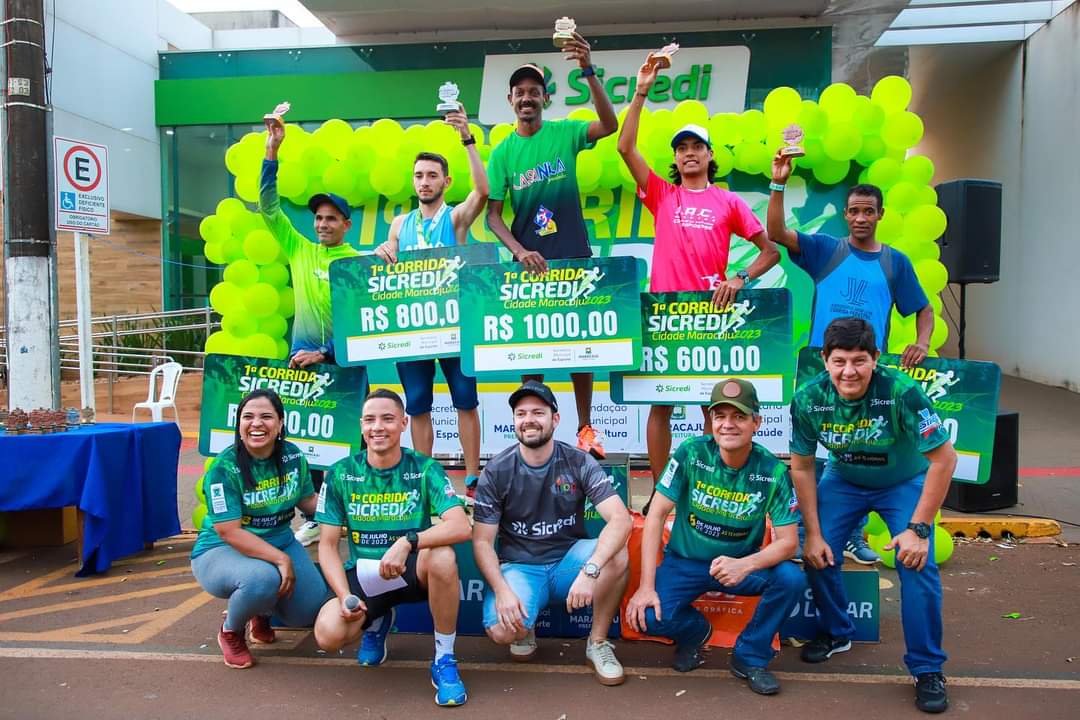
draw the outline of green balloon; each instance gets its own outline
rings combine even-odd
[[[233,218],[247,212],[247,209],[241,201],[235,198],[225,198],[218,203],[215,211],[218,216],[227,222],[231,222]]]
[[[714,145],[713,151],[714,153],[714,161],[717,165],[716,178],[719,179],[727,177],[734,168],[735,160],[735,156],[727,147]],[[663,178],[663,173],[659,173]]]
[[[279,166],[277,179],[279,195],[291,198],[301,195],[307,186],[307,174],[300,161],[290,162],[282,161]]]
[[[884,192],[897,183],[900,178],[901,170],[901,164],[891,158],[883,157],[873,162],[869,167],[869,176],[870,182],[878,187]]]
[[[803,147],[805,155],[795,160],[795,165],[801,168],[812,169],[828,159],[825,153],[823,143],[820,138],[808,138],[803,143]]]
[[[785,86],[775,88],[769,92],[764,101],[763,107],[766,118],[770,127],[783,127],[796,121],[802,107],[802,99],[797,90]]]
[[[493,148],[500,143],[514,131],[514,125],[507,123],[500,123],[492,127],[489,133],[489,145]]]
[[[224,271],[223,276],[226,281],[230,282],[239,287],[246,287],[251,285],[259,280],[259,267],[249,260],[241,259],[229,264]]]
[[[852,118],[853,123],[863,135],[875,135],[879,133],[885,121],[886,113],[880,106],[873,103],[864,96],[859,96],[856,100],[854,112]]]
[[[811,100],[805,100],[801,103],[801,107],[796,122],[803,130],[807,138],[819,138],[823,136],[827,129],[829,122],[829,118],[826,112],[815,102]]]
[[[326,168],[322,177],[323,183],[329,192],[343,196],[351,194],[354,183],[353,176],[349,173],[345,164],[340,162],[334,162]]]
[[[940,307],[935,310],[935,322],[930,341],[930,349],[937,350],[946,342],[949,336],[949,326],[942,320],[941,313]],[[940,298],[936,295],[931,295],[931,301],[937,298],[940,305]]]
[[[237,237],[230,235],[225,239],[221,245],[221,249],[225,258],[225,262],[230,262],[244,258],[245,255],[242,241]]]
[[[243,305],[244,291],[232,283],[223,281],[214,286],[211,290],[209,296],[211,306],[220,314],[224,316],[234,312],[243,311]]]
[[[919,195],[919,188],[911,183],[905,181],[901,181],[894,184],[887,192],[885,198],[885,206],[887,210],[906,213],[913,209],[918,201]]]
[[[935,525],[934,532],[933,548],[935,563],[940,566],[947,562],[952,556],[954,549],[954,541],[952,537],[945,528]]]
[[[858,130],[852,123],[844,122],[837,122],[831,124],[823,138],[824,149],[827,156],[835,161],[847,161],[855,157],[861,148],[862,142],[862,136]]]
[[[203,252],[208,262],[219,265],[224,264],[228,262],[228,258],[222,243],[212,242],[204,246]]]
[[[944,265],[938,260],[923,260],[915,263],[915,271],[921,285],[927,294],[936,294],[942,291],[948,283],[948,272]]]
[[[846,160],[838,161],[827,157],[815,166],[812,171],[815,178],[821,183],[825,185],[834,185],[839,183],[846,178],[850,170],[850,161]]]
[[[945,213],[937,206],[924,205],[913,208],[904,218],[904,229],[903,233],[905,237],[917,241],[933,241],[941,237],[947,227],[947,219]]]
[[[756,174],[762,172],[770,161],[767,149],[761,142],[745,140],[735,148],[734,163],[735,168],[746,174]]]
[[[279,302],[277,312],[287,319],[293,316],[294,312],[294,292],[292,287],[285,287],[278,291]]]
[[[199,233],[201,238],[207,243],[211,243],[220,242],[228,231],[227,223],[223,223],[217,216],[212,214],[203,218],[199,225]]]
[[[288,285],[290,277],[287,267],[281,263],[275,261],[262,266],[258,268],[258,281],[267,283],[279,289],[286,287]]]
[[[280,301],[279,291],[267,283],[257,283],[243,290],[243,304],[249,314],[257,318],[265,318],[277,312]]]
[[[335,160],[323,146],[313,143],[302,152],[300,161],[309,179],[315,177],[321,179],[324,170]]]
[[[194,508],[192,515],[193,528],[199,530],[203,528],[203,523],[208,513],[208,509],[206,503],[201,503]]]
[[[887,114],[897,113],[904,110],[910,102],[912,95],[912,89],[908,81],[902,77],[894,75],[890,75],[880,79],[875,85],[871,93],[871,101],[881,106]]]
[[[716,113],[711,118],[709,124],[710,137],[714,150],[721,146],[736,146],[742,139],[742,133],[738,115],[734,113]],[[667,127],[655,127],[653,132],[659,134],[661,150],[671,151],[670,142],[672,135],[671,129]]]
[[[267,230],[255,230],[248,233],[243,240],[243,252],[252,261],[260,265],[268,264],[276,260],[281,249],[279,244],[272,234]]]
[[[280,338],[284,336],[287,330],[287,321],[279,314],[275,313],[259,320],[257,324],[257,332],[268,335],[273,338]]]
[[[895,550],[886,551],[884,548],[891,540],[890,533],[887,532],[869,536],[867,539],[868,544],[872,550],[879,555],[883,564],[887,567],[891,568],[895,568]]]
[[[245,339],[245,350],[248,355],[261,358],[276,359],[278,347],[275,339],[265,334],[257,333]]]
[[[865,531],[868,536],[889,532],[887,526],[882,518],[877,512],[871,511],[868,516],[868,520],[865,526]]]
[[[222,316],[221,324],[223,331],[236,338],[243,338],[254,334],[259,331],[259,322],[253,317],[245,313],[233,312]]]
[[[275,338],[276,352],[274,358],[277,359],[282,360],[287,358],[289,353],[289,344],[282,338]]]
[[[857,94],[853,88],[845,83],[834,83],[825,88],[818,101],[819,106],[829,117],[829,122],[846,121],[850,120],[854,112]]]
[[[253,173],[247,172],[236,177],[234,183],[234,188],[236,195],[245,201],[254,203],[258,201],[259,192],[258,177]]]
[[[739,117],[739,124],[742,138],[744,142],[760,142],[766,137],[767,131],[767,126],[764,114],[760,110],[752,109],[743,112]]]
[[[878,160],[884,157],[887,151],[887,148],[883,140],[877,135],[864,135],[862,139],[862,144],[860,149],[855,158],[856,162],[863,166],[868,167]]]
[[[208,337],[204,347],[204,351],[209,354],[231,354],[231,345],[232,335],[222,330],[214,332]]]
[[[617,161],[613,158],[604,158],[602,172],[599,184],[600,187],[611,190],[618,187],[622,184],[622,177],[620,168],[623,163]]]
[[[195,485],[194,492],[199,504],[206,504],[205,489],[203,486],[205,475],[201,475]]]
[[[576,173],[580,192],[584,193],[593,191],[598,186],[603,170],[603,164],[599,156],[595,154],[595,151],[585,151],[578,155],[576,162]]]
[[[921,155],[914,155],[904,160],[900,174],[902,179],[917,185],[928,185],[932,180],[935,170],[934,164],[928,157]]]
[[[897,149],[905,149],[910,148],[917,144],[924,134],[924,126],[922,120],[914,113],[907,111],[903,111],[887,117],[882,128],[881,135],[887,146]]]

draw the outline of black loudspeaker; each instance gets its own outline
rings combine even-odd
[[[1018,503],[1019,439],[1019,414],[1015,412],[999,412],[997,417],[990,477],[985,486],[953,481],[943,505],[957,511],[968,513],[982,512],[1012,507]]]
[[[1002,220],[1001,183],[988,180],[960,179],[936,185],[938,204],[947,216],[948,224],[944,235],[937,241],[941,248],[940,259],[947,269],[950,282],[962,284],[997,282],[1000,276],[1001,230]]]

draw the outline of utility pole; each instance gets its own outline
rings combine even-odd
[[[1,128],[4,157],[4,277],[9,408],[58,408],[60,403],[56,252],[49,214],[52,193],[49,182],[49,108],[46,96],[44,9],[42,0],[4,0],[2,44],[4,60],[3,113]]]

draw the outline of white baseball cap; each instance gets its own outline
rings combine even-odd
[[[711,149],[711,145],[708,132],[705,128],[695,124],[687,124],[675,133],[671,141],[671,145],[673,149],[683,140],[688,137],[693,137],[702,141],[705,145]]]

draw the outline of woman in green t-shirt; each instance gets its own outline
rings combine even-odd
[[[192,553],[192,571],[199,584],[213,596],[228,599],[228,612],[217,637],[227,666],[246,669],[255,663],[245,639],[245,628],[254,643],[271,643],[275,639],[269,616],[277,615],[289,626],[310,626],[328,594],[326,583],[302,546],[294,539],[290,525],[297,507],[313,516],[317,499],[303,453],[284,438],[284,409],[280,397],[271,390],[257,390],[244,397],[237,410],[236,438],[234,444],[219,454],[202,479],[208,510]]]

